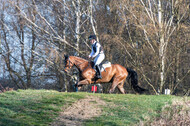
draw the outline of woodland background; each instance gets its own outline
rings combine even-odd
[[[73,73],[77,73],[76,69],[72,69],[70,74],[64,73],[64,54],[75,55],[86,59],[90,52],[90,43],[88,40],[88,36],[95,33],[104,49],[106,57],[105,60],[109,60],[113,63],[117,63],[135,70],[138,74],[140,86],[149,89],[150,94],[164,93],[164,89],[169,88],[172,94],[179,95],[189,95],[190,91],[190,0],[0,0],[0,41],[1,45],[0,60],[0,82],[4,87],[8,86],[11,87],[25,89],[29,88],[42,89],[54,89],[62,91],[72,91],[73,80],[74,78]],[[102,90],[106,93],[110,85],[105,83]],[[125,88],[128,94],[133,92],[129,84]]]

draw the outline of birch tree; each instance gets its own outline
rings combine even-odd
[[[75,0],[77,1],[72,1],[73,5],[75,9],[75,19],[76,17],[75,24],[75,40],[76,38],[75,42],[76,40],[75,45],[76,49],[79,50],[80,35],[80,26],[81,20],[80,22],[81,14],[81,0]],[[78,55],[78,53],[77,51],[75,55],[79,56]]]
[[[156,55],[160,58],[157,59],[159,60],[158,64],[160,75],[160,82],[158,90],[163,91],[163,88],[165,84],[166,74],[167,76],[166,69],[166,63],[168,46],[171,39],[171,35],[175,32],[181,21],[186,14],[188,9],[188,5],[186,0],[178,1],[180,0],[168,1],[163,1],[159,0],[155,1],[147,0],[139,0],[137,1],[118,1],[116,5],[119,9],[122,14],[125,14],[126,12],[131,14],[130,18],[126,17],[126,18],[131,20],[136,21],[136,26],[143,32],[148,48],[150,48],[151,53],[153,53],[155,57]],[[180,6],[185,8],[179,12],[180,14],[177,21],[175,23],[174,19],[175,15],[174,10],[175,10]]]
[[[92,0],[90,0],[89,11],[90,9],[89,14],[90,21],[94,35],[98,36],[97,37],[97,41],[99,41],[99,39],[98,34],[96,29],[97,29],[94,23],[95,21],[94,22],[93,11],[93,4]]]

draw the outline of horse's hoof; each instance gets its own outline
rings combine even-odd
[[[73,90],[74,92],[78,92],[78,85],[76,84],[73,85]]]
[[[80,86],[78,84],[78,83],[73,85],[76,87]]]

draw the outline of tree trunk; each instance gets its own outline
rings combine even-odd
[[[92,29],[94,33],[97,37],[97,41],[99,41],[98,35],[96,31],[96,30],[93,19],[93,5],[92,0],[90,0],[90,24],[91,22]]]
[[[159,56],[161,61],[160,62],[160,68],[161,66],[160,75],[160,89],[159,89],[162,94],[163,87],[165,82],[165,62],[166,56],[165,52],[166,54],[165,47],[164,33],[162,14],[161,0],[159,0],[158,3],[158,15],[159,31],[159,44],[160,42],[159,51]]]
[[[67,79],[67,75],[65,74],[64,73],[63,82],[63,86],[61,90],[62,91],[67,92],[68,91],[67,88],[67,83],[68,83]],[[64,22],[63,23],[64,28],[63,31],[63,40],[66,41],[66,26]],[[64,5],[64,9],[63,7],[64,11],[63,18],[64,18],[65,18],[66,14],[66,8]],[[66,52],[66,46],[67,46],[64,42],[64,48],[63,46],[64,52]],[[65,5],[65,0],[63,1],[64,3]],[[64,19],[63,19],[63,20],[64,20]]]
[[[75,37],[76,41],[75,46],[77,50],[76,53],[75,51],[75,55],[77,56],[80,54],[77,52],[78,50],[79,52],[79,48],[80,34],[80,18],[81,14],[80,9],[80,5],[81,3],[80,2],[82,1],[78,0],[77,0],[75,12],[76,19],[75,22]]]

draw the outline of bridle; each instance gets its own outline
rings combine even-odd
[[[72,62],[69,58],[68,56],[68,60],[67,58],[66,62],[69,61],[69,62],[68,66],[65,67],[68,67],[70,70],[72,66],[70,65],[73,64],[77,67],[79,68],[81,67],[79,66],[85,62],[77,64]],[[89,68],[89,63],[88,66]],[[66,69],[67,68],[65,68],[65,69]],[[85,67],[85,69],[86,69],[86,68]],[[82,69],[82,71],[83,71],[83,70]]]
[[[68,58],[65,62],[67,65],[67,61],[69,61],[69,65],[68,68],[71,69],[71,63],[74,64],[74,63],[70,61],[69,56]],[[65,67],[68,67],[66,65],[65,65]],[[66,68],[65,68],[65,69],[66,69]]]

